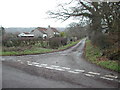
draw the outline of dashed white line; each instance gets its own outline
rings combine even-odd
[[[16,60],[19,62],[21,62],[21,60]]]
[[[94,75],[89,74],[85,74],[85,75],[90,77],[94,77]]]
[[[61,66],[51,65],[51,67],[56,67],[56,68]]]
[[[24,63],[20,60],[16,60],[19,62],[22,64]]]
[[[108,80],[112,80],[114,79],[104,77],[100,77],[100,78]]]
[[[28,66],[29,65],[34,65],[29,61],[27,61]]]
[[[53,69],[60,71],[66,71],[64,69],[56,68]]]
[[[85,72],[85,70],[74,69],[76,70],[74,71],[81,72]]]
[[[51,69],[55,69],[52,67],[46,67],[44,68]]]
[[[70,68],[66,67],[60,67],[64,69],[70,70]]]
[[[109,75],[105,75],[105,77],[114,78],[118,78],[118,76]]]
[[[68,71],[68,72],[78,74],[79,72],[72,71]]]
[[[47,64],[41,64],[41,66],[47,66]]]
[[[40,64],[37,62],[31,62],[36,65],[36,64]]]
[[[72,68],[64,67],[62,67],[54,65],[51,65],[51,67],[48,67],[47,64],[40,64],[37,62],[33,62],[27,61],[28,66],[29,65],[32,65],[38,67],[43,67],[48,69],[52,69],[60,71],[63,71],[68,70],[67,72],[71,73],[78,74],[81,72],[85,72],[85,70],[74,69],[74,71],[69,70]],[[112,78],[118,78],[118,76],[108,75],[103,75],[105,76],[101,76],[100,78],[108,80],[115,80]],[[94,77],[94,75],[100,75],[100,73],[93,72],[89,72],[86,74],[84,74],[85,76]],[[20,60],[16,60],[19,61],[20,63],[24,63]],[[120,82],[119,80],[118,82]]]
[[[33,66],[39,67],[41,67],[43,66],[37,64]]]
[[[89,74],[100,75],[100,73],[92,72],[88,72]]]

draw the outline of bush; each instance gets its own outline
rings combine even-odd
[[[102,33],[96,33],[92,35],[91,40],[93,45],[97,46],[101,49],[105,49],[110,47],[111,45],[111,44],[108,39],[107,36]]]
[[[53,49],[57,49],[60,45],[61,44],[60,39],[56,37],[57,38],[53,38],[49,39],[49,47]]]
[[[37,39],[33,38],[29,39],[31,38],[9,38],[11,39],[8,38],[6,39],[2,39],[2,45],[8,47],[14,47],[23,46],[34,45],[38,43],[40,43],[41,39]]]
[[[61,38],[61,44],[64,45],[62,46],[67,45],[67,38]]]
[[[67,39],[62,37],[55,37],[50,39],[49,40],[49,47],[53,49],[57,49],[61,46],[67,45]]]
[[[48,39],[44,40],[39,38],[30,38],[32,39],[28,38],[7,38],[2,40],[2,45],[5,47],[17,47],[15,48],[19,47],[23,47],[35,45],[36,46],[44,48],[49,48],[56,49],[60,47],[61,46],[67,45],[67,38],[59,37],[55,37],[53,38]]]
[[[106,56],[108,59],[113,60],[120,60],[120,54],[119,56],[120,52],[120,51],[119,47],[120,49],[118,37],[117,33],[113,33],[105,34],[98,32],[100,33],[96,32],[93,32],[90,39],[91,39],[92,43],[94,46],[95,47],[99,47],[102,51],[102,56]]]

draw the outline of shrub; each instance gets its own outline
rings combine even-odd
[[[63,38],[61,39],[61,43],[64,47],[64,45],[67,45],[67,38]]]
[[[60,47],[61,46],[67,45],[67,38],[59,37],[56,37],[49,39],[49,47],[53,49],[56,49]]]
[[[107,36],[102,33],[96,33],[92,35],[91,40],[93,45],[97,46],[101,49],[105,49],[110,47],[111,45],[111,44],[108,39]]]
[[[59,38],[57,37],[53,38],[50,38],[49,41],[49,47],[53,49],[57,49],[61,44],[61,42]]]
[[[2,39],[2,45],[8,47],[15,47],[22,46],[35,45],[36,43],[40,43],[41,39],[31,38],[33,39],[27,38],[9,38],[11,39],[7,38],[6,39]]]

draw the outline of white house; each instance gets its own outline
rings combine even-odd
[[[39,37],[44,38],[51,38],[55,36],[56,35],[57,35],[61,34],[57,31],[58,30],[52,27],[48,26],[48,28],[38,27],[30,32],[35,35],[33,36],[37,38]]]
[[[39,27],[35,29],[30,32],[35,35],[33,36],[36,38],[40,37],[43,38],[47,38],[47,36],[48,36],[46,31],[48,30],[45,28]]]

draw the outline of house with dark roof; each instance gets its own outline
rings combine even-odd
[[[59,31],[55,28],[50,28],[53,30],[54,34],[59,34]]]
[[[48,34],[49,39],[50,38],[60,34],[60,32],[55,28],[48,26],[47,32]]]
[[[47,33],[47,29],[42,27],[38,27],[30,32],[32,33],[30,34],[34,34],[35,39],[36,38],[40,37],[41,38],[46,38],[48,36]]]
[[[39,38],[37,37],[46,38],[51,38],[55,36],[55,35],[59,35],[60,34],[58,30],[55,28],[48,26],[48,28],[38,27],[30,32],[32,33],[30,34],[34,34],[34,37]]]

